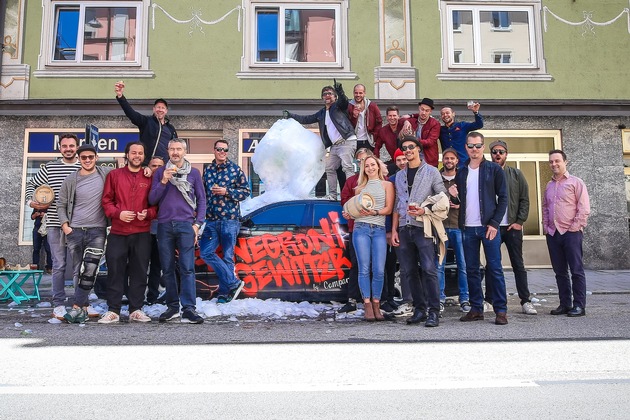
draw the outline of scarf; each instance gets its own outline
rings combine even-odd
[[[190,192],[194,189],[191,184],[187,179],[188,174],[191,172],[192,167],[190,162],[184,159],[184,163],[181,168],[178,168],[169,160],[166,166],[165,171],[174,167],[177,171],[170,180],[170,181],[182,194],[187,203],[190,205],[193,210],[196,209],[196,197]]]

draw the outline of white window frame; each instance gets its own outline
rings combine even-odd
[[[489,0],[482,3],[475,1],[447,0],[438,0],[441,17],[442,41],[442,49],[441,72],[436,76],[441,80],[535,80],[550,81],[552,77],[546,70],[546,64],[543,53],[542,31],[541,24],[541,0]],[[531,63],[521,64],[505,64],[483,63],[481,56],[481,41],[479,15],[480,11],[524,11],[528,13],[529,29],[529,43]],[[473,19],[475,63],[454,63],[454,44],[452,26],[452,13],[455,10],[471,11]],[[510,28],[494,28],[495,31],[503,32],[512,30]]]
[[[348,14],[349,0],[331,0],[325,1],[303,0],[243,0],[244,15],[243,44],[243,55],[241,59],[241,70],[236,76],[243,79],[315,79],[328,78],[353,79],[358,76],[350,70],[350,59],[348,53]],[[284,52],[283,36],[281,34],[278,49],[279,62],[269,62],[257,61],[257,33],[256,8],[279,8],[279,16],[284,16],[284,9],[330,9],[335,11],[336,57],[336,61],[315,63],[303,62],[283,62]],[[279,18],[279,24],[283,26],[283,20]],[[282,27],[280,33],[285,30]]]
[[[62,77],[71,78],[76,77],[109,78],[113,77],[124,78],[144,78],[153,77],[154,73],[149,68],[148,45],[147,41],[148,33],[148,10],[152,0],[132,0],[124,1],[102,0],[79,0],[75,1],[63,0],[41,0],[43,9],[40,53],[38,57],[38,67],[33,75],[37,77]],[[61,7],[72,7],[80,9],[79,19],[81,31],[86,7],[136,7],[136,11],[135,61],[85,61],[79,60],[70,62],[66,61],[54,60],[54,48],[56,28],[56,10]],[[79,36],[77,43],[77,54],[81,54],[79,50],[83,43],[83,37]]]

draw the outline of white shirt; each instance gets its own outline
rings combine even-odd
[[[328,108],[326,111],[325,119],[325,123],[327,130],[328,135],[332,143],[334,144],[340,141],[341,140],[343,140],[342,136],[336,128],[330,117]]]
[[[365,109],[359,114],[357,124],[355,130],[356,135],[358,140],[368,140],[368,132],[365,123],[365,114],[366,110]]]
[[[468,169],[466,193],[466,200],[465,223],[465,227],[478,227],[482,226],[481,219],[480,208],[479,185],[479,168],[473,169],[469,167]]]

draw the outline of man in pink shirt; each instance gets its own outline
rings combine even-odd
[[[556,278],[559,293],[560,305],[556,309],[551,311],[552,315],[566,315],[570,317],[585,316],[586,290],[586,280],[583,267],[582,254],[583,228],[587,225],[587,219],[590,213],[590,201],[586,186],[581,179],[569,174],[567,170],[567,156],[562,150],[551,150],[549,154],[549,163],[553,176],[547,185],[543,199],[543,229],[545,234],[551,261]],[[569,268],[571,273],[571,278],[569,278]]]

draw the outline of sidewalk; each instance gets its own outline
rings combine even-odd
[[[587,286],[587,292],[594,294],[630,294],[630,270],[586,270]],[[530,292],[534,295],[557,295],[557,288],[553,271],[550,269],[528,269],[528,280]],[[40,283],[40,295],[43,301],[50,301],[51,293],[51,275],[44,275]],[[514,276],[512,270],[505,270],[506,286],[509,295],[516,295],[516,290]],[[10,301],[0,302],[0,308],[7,309],[10,302]],[[70,294],[72,293],[69,289],[66,293]]]

